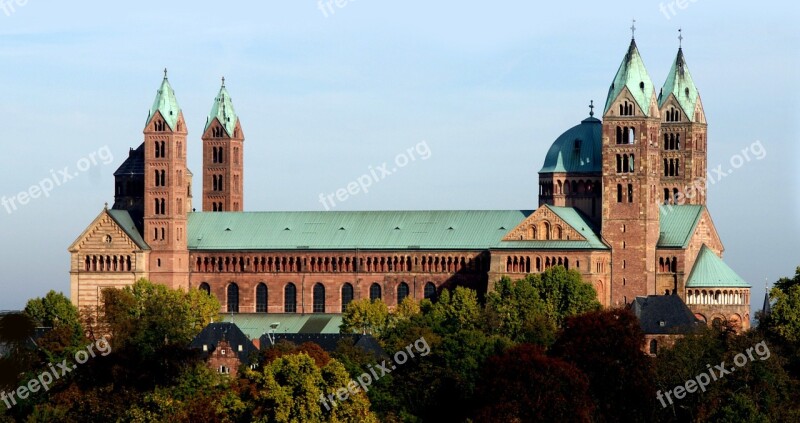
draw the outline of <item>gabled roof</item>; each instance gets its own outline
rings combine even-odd
[[[205,132],[214,120],[214,119],[218,119],[229,136],[233,136],[234,130],[238,117],[235,113],[231,98],[224,84],[224,78],[223,83],[213,105],[204,128]]]
[[[699,252],[694,265],[686,283],[686,288],[721,287],[729,287],[750,288],[750,285],[745,281],[708,247],[704,244]]]
[[[319,249],[323,250],[346,249],[452,249],[483,250],[498,243],[507,232],[516,226],[532,212],[519,210],[497,211],[463,211],[320,211],[298,212],[222,212],[190,213],[188,224],[188,244],[190,250],[294,250]]]
[[[681,48],[679,48],[676,58],[670,70],[666,81],[659,94],[658,103],[660,108],[666,102],[671,94],[673,95],[680,106],[688,117],[690,121],[695,121],[694,116],[699,98],[699,94],[690,73]]]
[[[257,350],[251,339],[246,336],[234,323],[224,322],[210,323],[198,334],[190,344],[190,348],[195,349],[203,350],[205,345],[207,354],[212,353],[223,339],[227,341],[237,354],[240,361],[244,363],[248,362],[249,357],[251,353]],[[241,345],[241,352],[239,350]]]
[[[135,175],[144,175],[145,164],[144,159],[144,142],[136,149],[130,149],[128,157],[119,167],[114,173],[114,176]]]
[[[543,205],[540,209],[534,212],[530,217],[523,221],[518,226],[523,225],[527,222],[535,219],[540,210],[546,209],[552,211],[558,218],[577,232],[584,239],[560,240],[514,240],[506,236],[503,241],[490,248],[497,249],[545,249],[549,250],[562,249],[599,249],[603,250],[608,249],[607,245],[603,243],[599,234],[600,230],[583,214],[579,210],[569,207],[560,207],[548,205]],[[508,234],[515,233],[513,231]]]
[[[636,44],[633,38],[627,52],[616,74],[613,82],[609,89],[607,100],[604,110],[604,114],[607,113],[612,104],[626,87],[633,97],[640,108],[646,116],[651,116],[652,112],[650,109],[651,104],[651,100],[655,95],[654,86],[648,74]]]
[[[660,248],[686,248],[688,245],[705,209],[705,206],[699,205],[661,205],[659,218],[661,235],[657,245]]]
[[[545,158],[543,167],[538,173],[598,173],[602,171],[602,126],[601,121],[593,117],[589,117],[576,126],[563,133],[551,146]]]
[[[149,112],[148,118],[145,126],[149,125],[156,113],[159,112],[172,130],[174,131],[181,111],[174,91],[169,83],[165,71],[165,76],[159,89],[153,104]]]
[[[645,297],[637,297],[630,306],[632,311],[639,319],[641,329],[646,334],[685,334],[690,333],[702,325],[678,295],[653,295]]]
[[[128,211],[124,210],[111,209],[106,211],[126,234],[137,246],[143,250],[150,250],[149,246],[142,237]]]

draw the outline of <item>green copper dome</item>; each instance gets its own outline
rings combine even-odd
[[[602,141],[602,126],[601,121],[593,117],[589,117],[576,126],[568,130],[556,139],[548,151],[542,168],[538,173],[593,173],[602,171],[601,153]]]

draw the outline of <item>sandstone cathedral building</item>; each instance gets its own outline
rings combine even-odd
[[[578,270],[586,282],[593,285],[603,306],[626,306],[642,295],[678,295],[699,319],[708,323],[728,322],[748,328],[750,319],[750,286],[722,261],[723,246],[706,206],[707,126],[702,103],[680,47],[662,89],[657,94],[633,38],[608,91],[601,121],[591,115],[558,137],[549,149],[539,174],[538,210],[244,212],[244,131],[223,81],[198,143],[202,145],[201,212],[193,208],[193,175],[187,167],[188,127],[166,73],[144,127],[144,140],[116,170],[114,206],[106,207],[70,247],[71,300],[79,307],[98,307],[103,288],[129,286],[142,277],[175,289],[200,289],[218,298],[225,313],[338,313],[353,299],[380,299],[393,307],[405,298],[433,298],[443,289],[459,285],[486,292],[504,275],[516,279],[557,266]]]

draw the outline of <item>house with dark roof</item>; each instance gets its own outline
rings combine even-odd
[[[190,348],[201,351],[203,356],[210,368],[222,374],[230,374],[234,377],[238,374],[238,370],[241,365],[249,365],[254,352],[258,350],[251,340],[233,323],[222,322],[208,324],[195,338],[190,344]]]
[[[645,297],[636,297],[630,307],[631,311],[638,317],[641,328],[645,335],[645,342],[642,348],[645,353],[656,356],[660,349],[673,345],[676,339],[685,335],[692,333],[705,324],[696,317],[678,295],[655,295]]]
[[[386,356],[386,353],[374,337],[370,335],[352,334],[324,334],[302,333],[296,334],[281,333],[277,334],[264,334],[260,339],[261,350],[266,349],[279,342],[283,341],[287,341],[299,346],[305,343],[309,342],[317,344],[325,351],[330,353],[336,351],[341,341],[345,341],[352,345],[378,357]]]

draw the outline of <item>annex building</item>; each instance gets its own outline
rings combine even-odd
[[[71,298],[78,307],[97,307],[102,288],[127,286],[144,277],[172,288],[201,289],[218,298],[225,313],[339,313],[352,299],[381,299],[392,307],[406,297],[435,297],[440,290],[462,284],[486,292],[505,274],[515,279],[558,265],[577,270],[596,289],[600,302],[607,306],[630,304],[639,296],[668,294],[680,297],[697,317],[705,322],[726,321],[749,327],[750,286],[722,261],[723,246],[706,205],[707,125],[701,99],[688,68],[683,51],[679,49],[663,86],[657,91],[649,76],[633,38],[610,85],[600,121],[593,113],[554,141],[540,169],[536,210],[481,210],[244,212],[244,130],[223,82],[198,141],[190,140],[185,119],[166,73],[145,123],[143,143],[132,150],[114,174],[114,206],[104,208],[70,247]],[[202,148],[203,166],[198,187],[193,186],[193,175],[186,166],[188,146]],[[193,188],[202,195],[196,212],[193,203]]]

